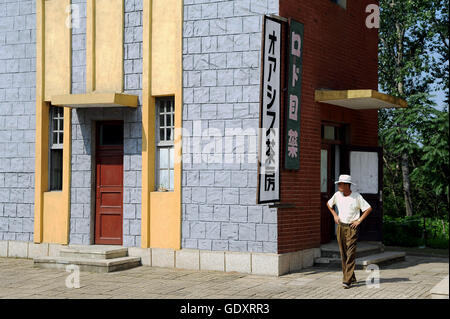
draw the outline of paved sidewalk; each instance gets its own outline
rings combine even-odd
[[[281,298],[285,299],[354,298],[372,299],[385,298],[431,298],[430,291],[435,285],[448,275],[449,268],[448,259],[442,258],[407,256],[405,261],[380,268],[380,287],[367,289],[366,280],[370,274],[364,270],[356,270],[358,284],[350,289],[343,289],[341,285],[342,275],[340,270],[325,268],[311,267],[296,273],[275,277],[206,271],[196,271],[146,267],[140,267],[124,271],[103,274],[82,272],[80,276],[80,288],[67,288],[65,282],[69,273],[59,270],[33,268],[33,261],[25,259],[0,258],[0,298],[75,298],[79,299],[92,298],[188,298],[237,299]]]

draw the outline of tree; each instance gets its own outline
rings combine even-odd
[[[435,142],[435,148],[429,148],[429,138],[436,140],[443,136],[441,131],[436,129],[436,125],[443,125],[441,120],[431,120],[435,118],[441,119],[445,114],[438,114],[430,97],[434,87],[441,88],[448,84],[448,71],[442,67],[443,63],[448,60],[448,2],[441,0],[380,0],[381,23],[379,33],[380,40],[379,47],[379,84],[382,90],[389,94],[403,98],[408,102],[408,109],[399,109],[379,110],[379,133],[380,143],[384,148],[384,163],[388,176],[385,191],[390,191],[394,197],[399,193],[397,185],[401,183],[403,196],[403,203],[394,198],[393,202],[397,208],[404,207],[406,216],[413,216],[415,209],[412,200],[413,193],[417,193],[411,183],[411,172],[423,164],[423,169],[416,170],[425,173],[433,170],[430,159],[436,152],[436,148],[448,159],[448,147],[446,156],[441,144]],[[442,179],[442,175],[430,174],[435,179],[435,185],[439,184],[438,179]],[[447,93],[447,106],[444,110],[448,118],[448,90]],[[432,55],[433,51],[438,53],[437,59]],[[418,176],[416,172],[414,179]],[[417,205],[421,205],[419,200]]]
[[[449,113],[445,111],[435,110],[434,115],[428,121],[426,126],[427,130],[423,132],[423,140],[428,142],[423,147],[418,155],[417,161],[419,165],[412,170],[411,177],[417,187],[418,198],[424,198],[424,205],[421,206],[424,215],[429,217],[442,218],[448,216],[450,206],[448,178],[449,176]]]
[[[430,42],[429,49],[437,54],[437,58],[433,58],[433,62],[431,66],[431,70],[433,77],[437,79],[436,89],[440,89],[445,91],[446,97],[444,108],[447,107],[448,112],[449,94],[449,36],[449,31],[448,27],[449,19],[449,2],[441,0],[433,0],[426,15],[427,18],[430,22],[429,26],[431,34],[434,38]]]

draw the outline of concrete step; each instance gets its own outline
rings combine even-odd
[[[357,247],[356,254],[357,258],[362,257],[368,256],[384,252],[384,245],[380,243],[374,243],[358,242]],[[330,258],[340,258],[340,253],[339,248],[336,242],[332,242],[334,243],[325,244],[321,246],[321,257]]]
[[[77,245],[68,245],[70,246],[60,249],[60,257],[76,258],[87,259],[108,259],[119,258],[128,256],[128,249],[123,247],[118,246],[100,245],[85,246]]]
[[[383,266],[387,265],[400,261],[404,261],[405,259],[406,253],[404,252],[384,252],[382,253],[359,258],[356,259],[356,264],[361,266],[364,270],[368,265],[373,264],[380,266],[385,265]]]
[[[34,267],[41,268],[48,268],[65,270],[67,265],[76,265],[80,267],[80,271],[96,272],[101,273],[111,272],[133,268],[141,265],[141,257],[124,257],[104,259],[85,258],[75,257],[50,257],[46,256],[44,257],[39,257],[34,259]]]
[[[383,266],[397,262],[405,259],[405,252],[385,252],[356,258],[356,269],[366,269],[367,266],[371,264],[375,264],[379,266]],[[315,259],[315,266],[335,267],[338,268],[342,267],[341,261],[340,257],[336,258],[321,257]]]

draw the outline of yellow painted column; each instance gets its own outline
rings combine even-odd
[[[36,46],[37,50],[36,59],[36,136],[35,199],[34,242],[39,243],[43,242],[67,244],[69,237],[70,199],[71,126],[71,111],[68,107],[64,111],[63,173],[63,190],[58,192],[48,192],[49,136],[49,109],[51,97],[56,94],[65,94],[70,93],[71,87],[71,29],[66,26],[68,15],[66,10],[70,4],[70,0],[36,0]]]
[[[71,143],[72,139],[71,132],[71,117],[72,113],[70,108],[64,106],[64,126],[63,149],[63,164],[62,168],[63,172],[62,185],[62,191],[54,191],[44,192],[43,197],[44,208],[43,225],[43,242],[50,243],[68,244],[70,235],[70,209],[71,203],[70,199],[71,179]]]
[[[142,154],[142,187],[141,244],[143,248],[151,247],[181,249],[181,139],[180,132],[182,125],[182,34],[183,2],[179,0],[144,0],[143,5],[143,90],[142,123],[143,127]],[[155,114],[156,110],[155,99],[163,96],[174,96],[175,104],[175,130],[177,134],[175,138],[174,190],[170,192],[161,192],[155,191],[155,158],[156,154],[155,135]]]
[[[87,0],[86,42],[86,87],[88,93],[94,92],[113,92],[122,93],[124,85],[124,72],[123,68],[124,48],[124,0]]]

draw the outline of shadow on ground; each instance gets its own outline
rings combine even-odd
[[[404,261],[399,261],[389,264],[380,266],[380,270],[392,270],[412,268],[416,266],[423,265],[429,266],[428,270],[429,269],[433,269],[435,267],[444,268],[448,269],[449,258],[434,257],[418,256],[410,256],[406,255]],[[326,272],[341,272],[341,266],[313,266],[297,271],[292,272],[289,274],[311,275],[318,274]],[[409,281],[409,278],[390,278],[385,280],[384,282],[397,281]],[[357,271],[366,271],[361,269],[357,269]]]

